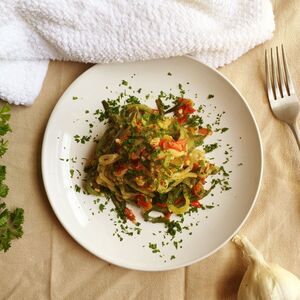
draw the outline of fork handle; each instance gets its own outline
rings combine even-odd
[[[300,150],[300,131],[298,126],[296,122],[292,124],[291,123],[290,128],[291,128],[297,142],[299,150]]]

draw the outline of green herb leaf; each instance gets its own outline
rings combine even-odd
[[[12,239],[19,238],[23,235],[22,225],[24,221],[24,210],[20,208],[17,208],[13,211],[8,210],[5,203],[1,201],[0,206],[0,251],[6,251],[10,248]],[[10,108],[8,104],[4,104],[0,109],[0,157],[2,157],[6,152],[8,148],[8,141],[4,140],[3,136],[12,131],[8,122],[10,119]],[[6,175],[6,167],[0,164],[0,197],[4,199],[7,195],[9,190],[8,186],[4,182]]]
[[[6,134],[6,133],[11,131],[11,129],[9,125],[10,124],[0,124],[0,136],[2,136]]]
[[[6,174],[6,167],[2,165],[0,165],[0,183],[1,183],[5,180]]]
[[[80,193],[81,189],[76,183],[75,185],[75,191],[79,193]]]
[[[17,208],[13,211],[12,212],[7,209],[5,203],[1,203],[0,206],[0,251],[2,251],[2,249],[5,253],[11,246],[11,242],[13,239],[20,238],[23,234],[23,230],[22,225],[24,222],[24,210],[20,208]]]
[[[4,104],[0,110],[0,121],[1,123],[5,123],[9,121],[10,119],[10,106],[7,104],[5,104],[5,106]]]
[[[215,144],[206,145],[203,147],[205,152],[207,152],[205,153],[211,152],[217,148],[218,148],[218,144],[217,143],[213,143]]]
[[[9,189],[7,185],[2,183],[0,185],[0,196],[1,198],[5,198],[7,196]]]

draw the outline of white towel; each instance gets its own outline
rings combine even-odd
[[[0,0],[0,97],[12,103],[30,105],[38,95],[46,74],[49,60],[64,60],[99,63],[135,61],[189,54],[193,55],[212,67],[218,67],[231,62],[252,48],[270,38],[275,26],[271,3],[267,0]]]

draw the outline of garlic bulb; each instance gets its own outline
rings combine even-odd
[[[249,265],[240,285],[238,293],[238,300],[278,300],[300,300],[300,280],[293,274],[276,264],[268,263],[265,260],[262,255],[245,236],[239,236],[237,235],[231,240],[240,247],[244,254],[249,260]]]

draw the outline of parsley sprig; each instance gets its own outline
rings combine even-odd
[[[22,225],[24,221],[24,210],[21,208],[16,208],[13,212],[6,208],[6,204],[1,200],[7,196],[9,189],[7,185],[4,182],[6,178],[6,166],[0,164],[0,250],[6,252],[10,248],[12,239],[20,238],[23,234],[23,230]],[[9,124],[10,116],[10,108],[8,104],[4,104],[0,109],[0,159],[7,152],[8,146],[8,141],[4,137],[7,133],[12,131]]]

